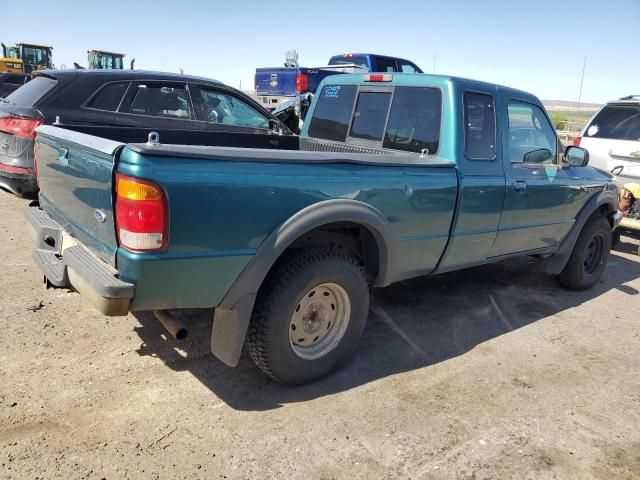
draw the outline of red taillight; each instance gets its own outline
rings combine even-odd
[[[305,73],[298,72],[296,76],[296,91],[300,93],[305,93],[308,89],[308,77]]]
[[[157,185],[148,181],[120,174],[116,174],[116,206],[115,211],[116,228],[120,245],[131,251],[157,251],[166,248],[168,241],[168,230],[167,226],[168,220],[166,198],[163,190]]]
[[[574,146],[578,146],[579,148],[581,141],[582,137],[580,136],[578,136],[574,138],[573,143]]]
[[[35,130],[42,122],[42,120],[30,118],[8,117],[2,117],[0,120],[0,131],[6,132],[22,138],[34,139],[36,134]]]

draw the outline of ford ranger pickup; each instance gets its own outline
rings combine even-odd
[[[259,368],[278,381],[295,384],[322,378],[351,355],[363,331],[369,311],[369,289],[415,277],[461,269],[517,256],[532,256],[566,288],[583,289],[593,286],[603,274],[611,246],[612,232],[620,220],[617,187],[610,174],[588,167],[588,151],[572,145],[563,150],[542,103],[533,95],[514,89],[455,77],[397,73],[328,76],[319,86],[300,137],[285,149],[237,136],[222,146],[166,143],[153,132],[146,143],[129,143],[111,131],[99,136],[46,124],[37,128],[35,152],[40,203],[27,209],[27,217],[35,242],[33,257],[50,286],[75,289],[105,315],[126,315],[128,311],[151,310],[176,338],[186,334],[175,309],[213,308],[212,353],[229,366],[237,365],[244,345]]]

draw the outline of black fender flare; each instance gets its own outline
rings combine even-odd
[[[211,342],[211,352],[228,366],[236,366],[239,361],[253,308],[258,291],[268,273],[277,260],[292,243],[306,233],[321,226],[337,222],[350,222],[358,224],[365,228],[373,235],[378,247],[378,274],[374,282],[374,286],[386,286],[392,282],[392,268],[395,263],[395,241],[388,222],[382,213],[370,205],[360,201],[345,199],[330,199],[313,204],[301,210],[289,218],[277,228],[261,243],[254,256],[240,274],[215,311]]]
[[[618,199],[615,190],[604,190],[591,197],[579,212],[571,229],[564,239],[561,243],[559,248],[552,256],[545,260],[542,266],[542,270],[547,273],[554,275],[560,274],[566,265],[579,235],[587,221],[605,204],[608,210],[607,217],[613,214],[617,211],[618,205]]]

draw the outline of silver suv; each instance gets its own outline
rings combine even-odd
[[[615,101],[608,102],[601,110],[597,112],[584,129],[579,137],[575,139],[574,144],[589,150],[590,165],[611,172],[618,177],[617,181],[622,184],[629,182],[640,182],[640,95],[631,95]]]

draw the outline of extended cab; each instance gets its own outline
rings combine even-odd
[[[215,307],[211,345],[213,353],[228,365],[236,366],[244,343],[257,366],[277,380],[294,384],[322,377],[350,355],[364,329],[369,307],[369,290],[416,276],[451,271],[516,256],[535,256],[566,288],[583,289],[595,285],[606,267],[613,231],[619,221],[617,188],[610,176],[587,166],[588,152],[576,146],[563,149],[538,98],[510,88],[453,77],[394,73],[341,75],[325,79],[313,101],[302,135],[290,149],[248,148],[239,137],[234,147],[170,145],[152,135],[148,142],[128,144],[51,126],[39,126],[36,142],[36,162],[40,188],[40,203],[26,212],[36,244],[33,257],[51,285],[76,289],[106,315],[125,315],[128,311],[151,310],[177,337],[185,334],[178,319],[167,314],[166,309]]]

